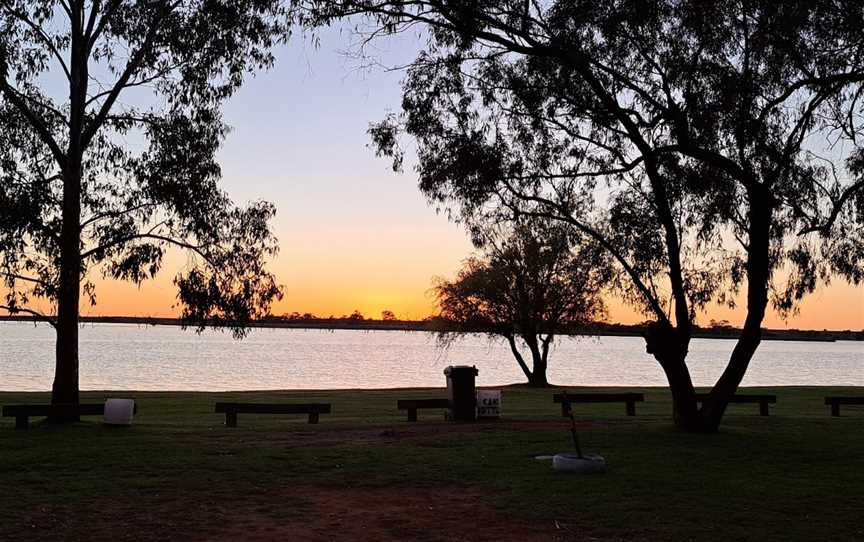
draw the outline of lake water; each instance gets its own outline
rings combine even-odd
[[[500,385],[525,381],[506,344],[471,335],[446,350],[438,349],[434,336],[425,332],[270,329],[256,329],[243,341],[234,341],[229,334],[209,331],[200,335],[174,326],[144,326],[113,324],[87,324],[80,329],[81,389],[222,391],[226,390],[439,387],[444,385],[443,369],[449,365],[475,365],[479,370],[478,385]],[[666,380],[656,361],[645,353],[644,341],[637,337],[603,337],[599,338],[558,338],[550,355],[549,381],[561,385],[666,386]],[[753,386],[790,385],[843,385],[864,386],[864,342],[830,342],[764,341],[760,347],[742,384]],[[0,322],[0,391],[42,391],[50,389],[53,372],[54,331],[44,324]],[[722,371],[735,341],[698,338],[692,342],[689,364],[695,385],[711,385]]]

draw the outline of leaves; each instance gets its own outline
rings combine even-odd
[[[589,242],[579,242],[579,236],[567,227],[535,219],[530,221],[522,221],[511,229],[497,230],[489,228],[486,232],[486,243],[482,255],[468,258],[454,281],[439,279],[434,286],[444,327],[441,336],[446,342],[452,331],[493,333],[505,336],[517,335],[528,339],[539,334],[552,335],[577,331],[603,316],[605,310],[600,293],[610,279],[608,261],[599,247]]]
[[[729,3],[676,0],[605,1],[453,3],[368,0],[337,2],[328,9],[366,13],[372,26],[395,33],[422,23],[431,28],[428,46],[406,72],[401,115],[388,117],[372,135],[378,151],[402,164],[397,140],[401,132],[417,140],[419,187],[431,200],[467,224],[522,214],[552,216],[601,242],[619,269],[618,294],[658,321],[675,321],[685,332],[708,303],[733,304],[743,286],[751,299],[766,299],[769,288],[778,312],[789,315],[805,296],[834,275],[858,283],[862,276],[864,187],[861,154],[864,47],[860,32],[864,11],[861,2],[810,1]]]
[[[219,187],[221,173],[215,156],[227,131],[219,111],[223,102],[237,90],[249,72],[272,65],[272,47],[287,37],[291,20],[289,6],[276,0],[176,0],[169,2],[70,2],[67,10],[61,2],[8,0],[0,6],[0,164],[0,276],[8,293],[6,306],[14,312],[39,299],[53,305],[59,290],[59,240],[64,222],[80,223],[80,274],[84,281],[83,292],[92,304],[96,302],[95,286],[86,278],[97,269],[107,277],[139,283],[159,273],[166,250],[178,248],[190,252],[190,269],[177,279],[180,307],[189,323],[231,325],[239,336],[243,325],[267,312],[272,302],[283,294],[265,265],[278,251],[269,224],[275,209],[262,201],[238,208]],[[80,214],[69,211],[80,205]]]

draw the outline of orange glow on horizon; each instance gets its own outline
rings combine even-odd
[[[299,271],[290,273],[285,298],[274,306],[273,313],[279,315],[294,312],[314,314],[321,317],[348,315],[357,309],[368,318],[380,318],[382,310],[391,310],[401,319],[421,319],[435,312],[435,303],[429,292],[431,277],[425,273],[406,275],[395,273],[378,276],[356,273],[346,276],[336,267],[316,273]],[[771,311],[766,315],[764,327],[777,329],[864,330],[864,288],[841,284],[835,284],[830,287],[819,290],[804,301],[798,314],[785,321]],[[139,316],[170,317],[177,316],[175,290],[167,274],[155,280],[146,282],[139,288],[128,283],[108,282],[97,282],[97,306],[82,309],[82,316]],[[732,325],[740,326],[745,313],[743,306],[733,310],[723,307],[711,306],[697,321],[704,326],[712,320],[728,320]],[[610,297],[608,322],[631,324],[643,321],[645,317],[616,299]]]
[[[285,287],[285,298],[273,307],[272,314],[311,313],[321,317],[349,315],[357,309],[367,318],[380,318],[382,310],[390,310],[400,319],[421,319],[436,312],[435,301],[430,291],[433,276],[452,277],[472,248],[461,231],[455,226],[442,233],[415,229],[358,228],[348,234],[340,228],[295,231],[292,235],[282,237],[282,252],[270,268]],[[97,305],[93,307],[82,305],[82,316],[174,317],[178,315],[173,277],[187,264],[185,255],[172,252],[167,256],[160,275],[140,286],[92,277],[96,285]],[[769,309],[763,325],[773,329],[864,330],[864,285],[855,287],[839,280],[805,298],[798,314],[785,321]],[[743,305],[733,310],[715,305],[709,307],[697,320],[700,325],[708,325],[711,320],[728,320],[733,326],[741,326],[745,313]],[[629,324],[645,321],[646,317],[611,296],[607,301],[609,308],[608,322]]]

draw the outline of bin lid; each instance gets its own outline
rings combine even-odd
[[[444,370],[444,374],[449,375],[454,372],[458,372],[469,371],[473,372],[474,375],[478,375],[479,373],[475,366],[460,365],[458,366],[449,366]]]

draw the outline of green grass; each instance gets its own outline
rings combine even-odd
[[[191,528],[195,521],[220,522],[233,516],[231,501],[257,507],[277,517],[302,510],[302,494],[296,508],[284,511],[257,498],[274,488],[314,484],[388,487],[467,484],[488,489],[501,510],[520,519],[568,522],[600,539],[699,540],[715,538],[718,532],[727,540],[864,540],[864,409],[844,406],[842,418],[829,417],[824,395],[863,395],[863,388],[752,388],[746,391],[777,393],[779,401],[768,417],[759,417],[757,405],[731,405],[720,434],[694,435],[676,432],[671,424],[668,392],[657,388],[645,389],[646,402],[637,405],[637,418],[626,418],[623,405],[581,405],[577,409],[583,448],[605,455],[611,469],[604,476],[563,476],[532,456],[570,450],[569,426],[551,400],[551,392],[512,387],[504,391],[504,420],[468,428],[442,425],[440,413],[420,412],[420,424],[409,424],[395,408],[396,398],[444,396],[443,390],[207,393],[85,393],[83,400],[101,401],[106,396],[137,398],[141,409],[132,428],[104,428],[96,417],[68,427],[35,422],[29,431],[14,431],[11,418],[0,423],[0,540],[30,539],[85,540],[108,539],[130,526],[155,540]],[[320,425],[307,425],[304,417],[240,415],[238,429],[223,428],[223,417],[212,412],[215,400],[333,402],[333,415],[323,415]],[[45,394],[0,393],[0,404],[47,401]]]

